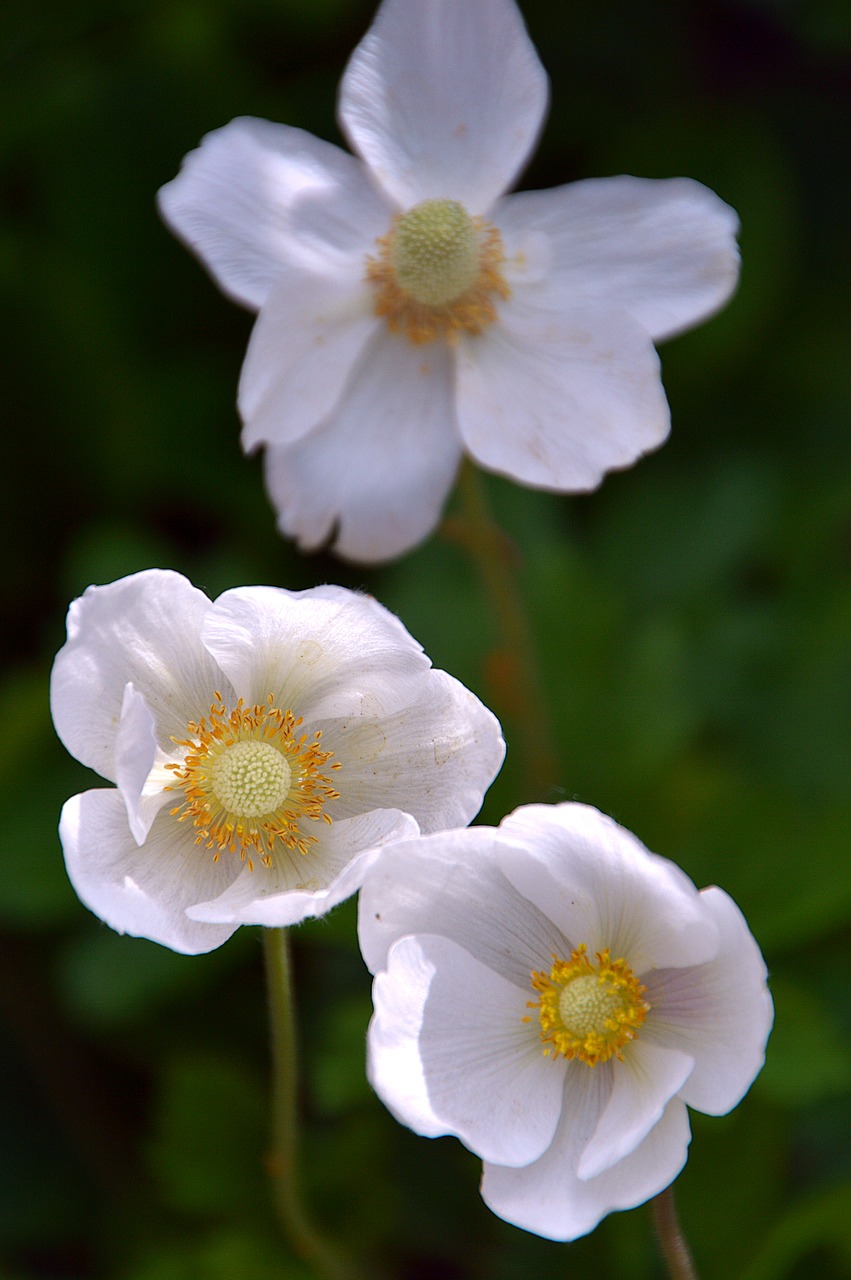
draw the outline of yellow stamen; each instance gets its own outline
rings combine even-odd
[[[544,1056],[560,1055],[570,1060],[578,1059],[592,1068],[614,1056],[622,1060],[624,1047],[634,1039],[651,1006],[642,998],[646,991],[624,959],[612,960],[608,949],[596,953],[596,965],[587,957],[587,948],[584,944],[573,950],[568,961],[553,957],[554,963],[549,973],[537,970],[531,974],[532,986],[540,995],[539,1001],[529,1001],[527,1007],[538,1010]]]
[[[186,751],[182,762],[164,766],[175,774],[175,784],[166,790],[182,789],[186,798],[169,812],[180,821],[191,820],[196,828],[196,843],[214,850],[214,862],[226,851],[237,856],[253,870],[253,853],[265,867],[272,867],[276,844],[305,855],[316,837],[304,834],[298,824],[303,820],[332,822],[331,816],[323,810],[326,802],[340,798],[323,768],[340,769],[339,761],[327,766],[334,753],[320,749],[321,730],[312,736],[297,733],[303,719],[276,707],[271,693],[266,704],[247,707],[241,698],[230,712],[217,691],[208,717],[187,725],[188,738],[174,742]]]
[[[366,277],[375,289],[375,314],[385,318],[391,331],[402,333],[416,346],[442,338],[453,344],[460,333],[479,334],[497,317],[496,302],[511,295],[500,269],[506,257],[498,228],[470,216],[459,202],[448,200],[428,200],[395,217],[387,235],[378,239],[378,258],[367,257]]]

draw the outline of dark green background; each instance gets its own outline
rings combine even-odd
[[[257,1280],[304,1276],[274,1232],[263,1168],[267,1071],[260,938],[247,928],[210,957],[188,958],[112,933],[81,907],[66,881],[55,828],[62,800],[93,781],[53,740],[45,682],[69,600],[87,586],[156,564],[181,570],[210,593],[261,581],[298,588],[329,580],[366,588],[398,612],[438,665],[467,681],[503,718],[510,747],[513,722],[487,659],[497,639],[469,562],[443,537],[382,572],[299,555],[276,537],[257,459],[242,459],[233,400],[251,318],[228,303],[156,219],[153,195],[205,132],[242,113],[282,120],[335,139],[334,86],[372,12],[363,0],[163,0],[11,1],[0,19],[4,69],[0,86],[0,276],[5,287],[3,482],[0,895],[0,1280]],[[839,145],[848,106],[849,11],[837,0],[705,2],[525,0],[524,13],[553,81],[553,113],[523,185],[535,187],[606,173],[695,177],[711,185],[742,214],[742,289],[723,315],[662,351],[675,428],[667,446],[589,497],[553,498],[491,481],[493,506],[515,540],[560,743],[560,797],[596,803],[704,883],[720,882],[743,907],[769,963],[778,1017],[765,1071],[740,1109],[725,1119],[694,1118],[695,1140],[678,1196],[704,1280],[838,1280],[851,1260],[849,914],[849,410],[847,160]],[[308,1177],[317,1214],[383,1274],[413,1280],[589,1275],[644,1280],[659,1276],[645,1209],[608,1218],[594,1235],[568,1247],[546,1243],[493,1219],[477,1195],[478,1161],[452,1140],[422,1141],[396,1125],[371,1094],[363,1075],[363,1037],[371,1003],[349,906],[295,936],[305,1058]],[[491,822],[530,796],[512,756],[483,811]]]

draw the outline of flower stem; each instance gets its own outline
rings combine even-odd
[[[478,568],[500,635],[500,648],[492,657],[490,670],[507,717],[514,721],[516,743],[523,767],[525,796],[528,801],[549,798],[559,783],[558,755],[549,707],[544,697],[535,641],[519,579],[521,564],[517,549],[492,516],[483,479],[475,465],[465,459],[459,478],[458,490],[462,505],[462,514],[457,520],[445,522],[448,535],[462,545]]]
[[[652,1210],[655,1228],[661,1251],[671,1280],[698,1280],[692,1257],[679,1223],[674,1203],[673,1184],[652,1199]]]
[[[328,1280],[358,1280],[358,1272],[318,1234],[301,1199],[298,1175],[298,1103],[297,1040],[294,1009],[289,942],[286,928],[263,928],[273,1073],[272,1090],[272,1139],[268,1162],[276,1209],[282,1229],[297,1255]]]

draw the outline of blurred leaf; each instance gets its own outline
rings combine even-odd
[[[366,1031],[372,1012],[368,978],[364,973],[363,991],[340,999],[332,997],[323,1003],[321,1022],[310,1050],[310,1088],[321,1111],[329,1115],[336,1115],[373,1096],[366,1078]]]
[[[13,670],[0,687],[0,719],[5,729],[0,745],[0,811],[4,816],[0,829],[0,918],[12,927],[48,927],[75,913],[75,898],[65,872],[57,830],[62,804],[74,790],[82,770],[67,756],[55,736],[48,712],[46,682],[43,674],[26,668]]]
[[[315,1272],[291,1256],[286,1244],[269,1239],[257,1232],[219,1229],[208,1233],[195,1231],[192,1240],[179,1245],[161,1244],[142,1262],[123,1275],[121,1280],[238,1280],[315,1280]]]
[[[148,1145],[149,1162],[167,1203],[187,1213],[215,1213],[238,1219],[246,1217],[246,1200],[254,1205],[266,1195],[265,1176],[262,1165],[265,1138],[266,1082],[243,1064],[200,1051],[192,1055],[182,1054],[167,1062],[155,1107],[152,1135]]]
[[[757,1089],[775,1102],[793,1106],[807,1104],[851,1089],[851,1043],[843,1037],[832,1010],[821,1000],[819,994],[788,979],[772,977],[770,985],[775,1005],[775,1024],[771,1037],[765,1066],[759,1078]]]
[[[66,1002],[81,1021],[93,1026],[116,1026],[149,1017],[162,1003],[180,997],[198,999],[202,991],[236,963],[244,951],[235,937],[228,944],[204,955],[186,956],[144,939],[119,935],[106,928],[84,932],[69,942],[59,956],[58,981]]]
[[[838,1267],[851,1267],[851,1185],[822,1188],[818,1193],[792,1207],[768,1235],[749,1263],[740,1274],[740,1280],[780,1280],[791,1275],[794,1265],[811,1252],[822,1246],[827,1246],[838,1255]]]
[[[783,1157],[787,1137],[781,1112],[758,1104],[754,1097],[748,1097],[733,1113],[722,1117],[708,1117],[691,1112],[693,1138],[686,1168],[677,1181],[676,1190],[684,1232],[700,1265],[700,1274],[720,1280],[739,1275],[745,1259],[750,1256],[754,1239],[760,1238],[774,1223],[776,1198],[783,1174]]]

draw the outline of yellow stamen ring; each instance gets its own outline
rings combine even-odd
[[[402,333],[416,346],[442,338],[453,344],[460,333],[479,334],[496,318],[496,300],[510,297],[510,290],[500,270],[506,256],[498,229],[479,218],[472,218],[459,202],[441,199],[424,201],[394,219],[387,235],[377,240],[379,256],[366,259],[366,277],[375,290],[375,314],[386,319],[390,331]]]
[[[188,724],[186,740],[173,739],[185,752],[182,763],[166,764],[176,780],[167,790],[183,789],[185,800],[169,811],[180,821],[191,820],[196,829],[196,842],[214,850],[214,862],[226,851],[237,856],[253,871],[253,853],[265,867],[272,867],[276,844],[304,855],[317,837],[303,834],[299,824],[303,820],[333,821],[323,807],[340,796],[322,769],[339,770],[340,762],[327,765],[334,753],[320,749],[321,730],[312,736],[297,733],[303,719],[274,706],[274,696],[270,694],[266,704],[247,707],[241,698],[230,712],[217,691],[208,717]]]
[[[634,1039],[651,1006],[642,998],[646,991],[624,959],[612,960],[608,949],[596,953],[596,964],[588,958],[585,944],[573,950],[568,962],[553,955],[554,963],[549,973],[534,970],[531,976],[532,987],[539,993],[539,1001],[529,1001],[527,1007],[538,1010],[544,1056],[559,1055],[571,1060],[578,1059],[592,1068],[614,1057],[622,1060],[624,1048]]]

